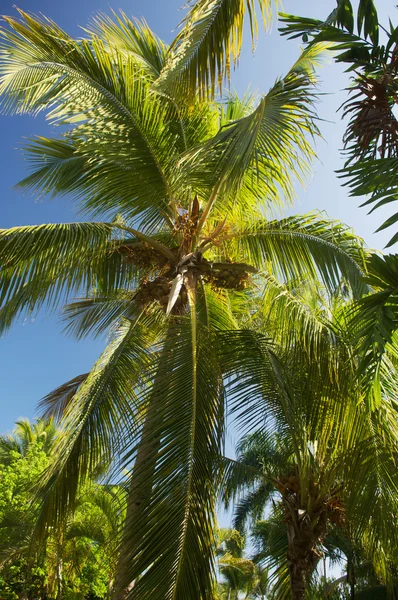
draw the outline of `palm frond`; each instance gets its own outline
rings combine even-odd
[[[211,593],[214,570],[213,557],[214,540],[213,533],[220,451],[222,442],[223,404],[220,376],[212,339],[204,327],[197,328],[194,321],[181,319],[170,327],[167,346],[167,359],[160,359],[161,370],[156,384],[153,408],[156,412],[150,434],[150,440],[162,439],[162,443],[156,453],[154,469],[149,458],[134,473],[135,480],[152,478],[152,491],[148,500],[141,505],[133,521],[127,522],[129,544],[124,562],[122,587],[135,582],[130,594],[132,598],[148,599],[153,597],[195,599],[206,597]],[[128,463],[133,452],[131,448],[125,457]]]
[[[93,472],[99,463],[110,465],[116,458],[121,438],[128,432],[131,437],[137,433],[135,422],[139,420],[140,402],[139,388],[151,377],[151,358],[149,350],[158,334],[160,324],[156,313],[130,322],[126,321],[83,382],[79,386],[76,393],[69,402],[60,424],[65,433],[60,440],[57,450],[57,458],[51,466],[39,491],[42,499],[42,504],[36,530],[40,535],[48,526],[60,522],[74,505],[79,487]]]
[[[308,169],[308,162],[314,156],[309,137],[318,134],[313,107],[315,96],[314,87],[316,82],[314,71],[323,48],[316,48],[303,53],[297,62],[283,79],[279,80],[261,100],[253,112],[222,128],[216,136],[187,154],[184,160],[190,181],[204,193],[205,189],[210,196],[204,212],[206,217],[213,205],[224,215],[230,209],[227,200],[233,205],[233,199],[244,183],[249,187],[248,173],[250,174],[253,187],[259,181],[258,191],[265,193],[265,200],[269,202],[276,201],[281,195],[288,199],[293,197],[293,181],[296,177],[300,182]]]
[[[105,42],[115,47],[121,52],[129,57],[133,57],[144,72],[146,76],[152,81],[157,79],[166,62],[167,56],[167,46],[154,33],[147,24],[145,20],[133,19],[129,19],[122,10],[119,14],[113,11],[113,18],[108,15],[101,13],[93,18],[87,29],[89,33],[93,34]]]
[[[121,177],[120,169],[133,171],[134,176],[129,176],[130,183],[129,196],[130,201],[138,197],[138,204],[155,205],[167,216],[169,209],[167,204],[171,197],[169,174],[172,162],[175,169],[174,139],[165,125],[168,110],[159,100],[158,96],[149,93],[148,84],[140,74],[139,68],[134,60],[119,55],[116,48],[107,51],[103,43],[95,37],[77,42],[70,38],[51,21],[32,17],[21,11],[22,21],[6,17],[10,29],[1,29],[0,92],[3,110],[35,113],[45,109],[51,121],[74,126],[69,135],[78,146],[79,153],[91,158],[96,155],[97,165],[102,161],[101,168],[110,172],[116,164],[117,178]]]
[[[353,329],[353,334],[359,345],[359,373],[363,378],[370,406],[380,405],[382,394],[381,380],[382,376],[382,368],[386,353],[393,343],[394,333],[397,329],[398,321],[397,303],[398,281],[398,255],[387,255],[383,257],[374,254],[369,258],[368,265],[369,272],[366,281],[372,287],[374,291],[362,298],[352,307],[350,317],[350,324]]]
[[[217,83],[220,88],[224,79],[229,79],[231,60],[235,66],[241,50],[243,30],[247,18],[249,20],[251,36],[254,44],[257,32],[256,8],[257,0],[202,0],[190,3],[192,7],[183,21],[183,28],[170,47],[169,60],[162,72],[158,84],[160,89],[169,90],[173,93],[187,94],[194,97],[198,90],[201,95],[215,95]],[[268,26],[271,16],[273,0],[259,0],[259,4],[264,22]]]
[[[0,231],[1,270],[0,275],[0,323],[2,331],[10,326],[14,319],[21,314],[30,314],[45,304],[51,309],[55,307],[72,293],[92,289],[100,280],[104,290],[113,289],[126,281],[125,277],[131,278],[134,271],[133,267],[124,261],[121,255],[113,252],[117,239],[111,240],[114,229],[113,224],[89,222],[72,223],[17,227]]]
[[[356,298],[367,292],[368,288],[363,279],[366,272],[366,253],[363,240],[340,222],[328,219],[317,213],[310,213],[303,216],[293,216],[281,220],[258,222],[245,230],[226,237],[225,251],[228,252],[228,243],[235,238],[234,242],[237,246],[234,253],[246,256],[249,263],[261,270],[270,270],[275,276],[284,280],[292,280],[321,279],[326,287],[331,290],[337,289],[343,279],[348,281]]]
[[[74,336],[79,339],[89,335],[95,337],[100,336],[108,332],[113,327],[117,326],[123,318],[128,318],[131,320],[138,315],[139,308],[134,302],[135,292],[121,289],[110,293],[104,296],[99,293],[94,293],[90,296],[86,298],[82,298],[70,303],[63,307],[63,312],[62,319],[65,325],[64,331]]]
[[[61,420],[65,414],[71,401],[72,401],[78,390],[87,378],[90,373],[86,373],[77,376],[53,390],[48,394],[42,398],[38,405],[42,418],[47,418],[52,417],[57,420]]]
[[[345,180],[344,185],[349,188],[349,195],[355,198],[368,195],[370,196],[366,201],[361,204],[361,207],[369,206],[373,205],[370,211],[370,214],[379,208],[390,204],[398,200],[398,188],[396,183],[398,174],[398,160],[395,158],[381,158],[379,159],[366,159],[346,166],[338,172]],[[385,221],[376,231],[381,231],[396,224],[398,220],[398,213],[395,213]],[[397,242],[398,238],[398,234],[394,234],[386,246],[387,248]]]

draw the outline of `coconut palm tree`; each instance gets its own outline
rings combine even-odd
[[[53,419],[51,417],[48,419],[38,419],[33,424],[27,419],[22,419],[16,422],[16,426],[11,434],[0,435],[0,463],[7,466],[11,461],[15,459],[15,453],[22,457],[26,456],[30,448],[35,445],[40,445],[43,451],[46,455],[50,455],[56,444],[59,432]]]
[[[224,499],[237,501],[234,526],[242,530],[248,518],[259,519],[267,506],[273,509],[273,516],[255,531],[263,541],[262,557],[271,569],[283,596],[288,585],[293,598],[299,600],[305,597],[308,583],[322,555],[328,534],[335,526],[346,529],[353,538],[364,540],[376,571],[381,578],[388,577],[389,563],[396,552],[393,529],[398,499],[398,480],[396,474],[397,436],[395,398],[396,384],[395,350],[385,354],[380,377],[381,403],[369,410],[367,380],[359,377],[355,342],[350,325],[350,303],[335,299],[331,305],[322,307],[320,294],[311,305],[295,291],[285,289],[292,308],[283,298],[281,308],[286,316],[280,314],[277,324],[267,317],[262,333],[248,330],[223,333],[225,366],[231,377],[229,385],[234,399],[232,408],[238,415],[238,421],[254,430],[239,444],[237,461],[227,461]],[[314,351],[314,326],[308,339],[305,332],[311,319],[318,322],[318,345],[323,338],[322,352]],[[290,336],[284,336],[282,323],[291,321],[294,313],[296,323]],[[300,302],[308,314],[299,319]],[[298,337],[293,330],[301,331]]]
[[[144,23],[121,17],[99,17],[91,23],[85,39],[75,41],[53,22],[21,13],[21,20],[7,17],[1,33],[0,89],[3,111],[33,114],[44,110],[52,123],[63,127],[58,138],[37,138],[26,145],[26,155],[33,172],[19,185],[36,193],[72,194],[81,210],[98,221],[19,227],[1,231],[0,328],[5,331],[19,316],[46,307],[53,310],[77,295],[81,298],[67,305],[64,314],[68,331],[80,337],[112,331],[109,344],[91,371],[64,384],[44,400],[46,414],[61,415],[64,434],[58,445],[58,459],[48,473],[38,530],[61,521],[74,503],[81,486],[101,462],[120,472],[133,466],[120,564],[115,586],[117,597],[129,586],[131,598],[211,598],[214,542],[213,525],[223,442],[225,404],[224,381],[215,340],[219,331],[235,329],[240,316],[250,317],[250,306],[262,278],[320,280],[330,289],[340,285],[342,274],[357,298],[367,289],[361,278],[366,268],[363,243],[341,224],[316,214],[274,220],[267,210],[292,198],[295,178],[302,179],[313,153],[309,140],[317,131],[314,121],[314,67],[319,63],[319,46],[302,55],[292,69],[260,99],[231,97],[210,101],[216,76],[224,74],[230,50],[239,50],[243,2],[201,2],[194,6],[182,32],[169,49]],[[220,63],[210,58],[210,37],[199,35],[202,12],[213,6],[232,11],[228,22],[217,12]]]
[[[219,545],[217,549],[219,571],[223,578],[223,595],[230,600],[237,600],[242,592],[248,598],[255,581],[255,567],[254,563],[243,555],[245,544],[245,539],[237,530],[224,529],[219,531],[218,540]]]

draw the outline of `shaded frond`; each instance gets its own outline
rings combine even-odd
[[[73,399],[78,390],[90,374],[86,373],[77,376],[53,390],[48,394],[42,398],[38,405],[42,418],[52,417],[58,420],[62,419],[70,403]]]
[[[193,317],[193,323],[189,319],[176,322],[169,331],[164,351],[167,360],[160,358],[160,366],[152,397],[150,442],[153,449],[154,440],[161,439],[162,445],[134,470],[134,480],[152,480],[149,498],[139,506],[133,520],[127,522],[129,544],[123,564],[123,586],[136,581],[130,593],[132,598],[151,599],[155,597],[194,599],[208,597],[211,593],[214,572],[213,555],[214,541],[213,537],[220,449],[222,443],[223,403],[220,376],[214,351],[214,342],[205,327],[197,328]],[[131,448],[126,458],[127,462],[132,452]],[[148,443],[145,438],[141,443]]]
[[[73,507],[79,487],[93,472],[100,463],[110,465],[112,461],[117,460],[117,451],[124,432],[128,431],[133,438],[136,431],[135,420],[139,419],[140,404],[139,387],[145,383],[145,378],[151,378],[151,358],[149,349],[155,340],[158,329],[156,314],[151,317],[142,317],[133,322],[125,322],[88,375],[80,384],[74,396],[69,401],[60,424],[65,433],[60,440],[57,450],[57,457],[47,474],[39,493],[42,498],[41,512],[37,527],[39,533],[52,524],[61,522],[69,510]]]

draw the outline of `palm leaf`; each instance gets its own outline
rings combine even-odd
[[[34,18],[20,11],[24,20],[6,19],[10,29],[1,30],[0,92],[4,111],[35,112],[47,110],[52,121],[74,125],[72,138],[79,146],[79,153],[92,158],[94,153],[104,162],[101,166],[110,172],[113,165],[119,166],[119,173],[115,176],[121,178],[120,168],[132,170],[136,177],[130,177],[130,200],[138,197],[138,204],[157,205],[167,215],[168,210],[166,198],[171,197],[170,183],[167,172],[172,163],[175,168],[174,139],[164,124],[167,119],[167,107],[163,107],[158,97],[148,93],[148,86],[134,60],[119,56],[116,47],[108,52],[101,41],[95,38],[75,42],[53,23],[45,19]]]
[[[83,382],[81,382],[74,396],[69,401],[60,424],[66,433],[60,440],[57,450],[57,458],[47,473],[40,491],[42,502],[40,517],[37,526],[38,534],[51,525],[62,521],[67,513],[74,505],[79,487],[91,475],[100,463],[110,465],[117,455],[117,449],[123,436],[133,436],[137,434],[135,420],[139,421],[140,401],[139,387],[145,383],[145,379],[151,377],[151,358],[149,349],[158,335],[159,328],[156,313],[151,316],[142,317],[133,322],[126,321]]]
[[[131,278],[134,268],[123,260],[122,256],[113,252],[116,241],[112,240],[113,225],[105,223],[79,223],[55,224],[17,227],[0,231],[1,268],[0,277],[0,316],[2,329],[8,328],[18,315],[31,313],[45,304],[50,308],[54,308],[70,294],[84,289],[88,291],[100,281],[104,290],[116,288],[125,281],[125,277]]]
[[[64,331],[74,336],[79,339],[90,335],[96,337],[108,332],[113,327],[117,326],[123,318],[127,318],[132,319],[138,315],[138,307],[134,302],[135,292],[121,289],[108,294],[105,296],[98,292],[86,298],[82,298],[70,303],[63,307],[62,319],[65,325]]]
[[[398,168],[398,160],[395,158],[382,158],[380,159],[369,159],[358,161],[353,164],[345,166],[342,170],[339,171],[340,176],[345,178],[344,185],[348,187],[350,196],[357,197],[369,195],[370,197],[360,206],[368,206],[373,205],[369,212],[371,213],[381,207],[395,202],[398,198],[397,180]],[[387,219],[376,231],[381,231],[396,224],[398,220],[398,213],[395,213]],[[394,244],[398,239],[398,234],[394,234],[386,246],[387,248]]]
[[[86,373],[77,376],[53,390],[43,398],[40,400],[38,407],[41,412],[41,418],[47,418],[52,417],[59,420],[64,416],[71,401],[72,401],[78,390],[90,374]]]
[[[168,63],[162,72],[158,84],[159,89],[174,91],[178,89],[182,95],[194,96],[198,90],[201,95],[210,94],[214,96],[217,83],[221,87],[222,82],[225,78],[229,78],[231,61],[236,65],[241,49],[243,29],[247,16],[249,21],[251,35],[254,43],[257,31],[256,12],[256,0],[202,0],[192,3],[192,7],[184,19],[183,28],[171,45]],[[264,21],[267,25],[271,15],[272,0],[259,0],[259,4]]]
[[[250,263],[260,270],[271,270],[276,276],[285,280],[297,280],[316,279],[320,276],[325,286],[330,290],[337,289],[343,278],[348,281],[357,297],[369,290],[363,279],[366,269],[364,243],[340,222],[327,219],[315,212],[302,216],[293,216],[281,220],[257,222],[245,231],[224,237],[227,241],[225,248],[227,253],[230,240],[237,244],[236,248],[230,248],[233,254],[244,255]]]
[[[156,410],[150,437],[163,440],[156,454],[154,470],[149,459],[133,472],[135,478],[152,478],[152,491],[148,500],[139,509],[134,520],[126,523],[130,543],[125,556],[122,589],[135,581],[129,596],[142,599],[155,597],[197,599],[211,595],[214,568],[212,555],[214,543],[213,537],[218,461],[222,441],[223,405],[220,376],[211,338],[205,328],[197,329],[194,321],[189,320],[172,324],[168,337],[166,363],[164,357],[160,362],[163,367],[158,377],[153,405]],[[130,449],[126,456],[127,463],[134,451]]]
[[[153,81],[159,77],[160,73],[166,62],[167,54],[167,47],[154,33],[149,27],[145,20],[133,19],[129,19],[122,10],[119,15],[113,11],[113,19],[109,16],[105,14],[100,14],[92,19],[87,31],[103,40],[104,42],[116,47],[121,52],[129,57],[133,57],[148,78]]]
[[[229,211],[235,197],[244,184],[246,188],[255,187],[258,180],[258,188],[266,197],[268,202],[275,202],[282,195],[291,200],[293,194],[292,175],[300,180],[307,171],[309,159],[314,156],[308,137],[317,133],[313,110],[315,77],[314,68],[319,62],[319,56],[323,47],[304,52],[283,80],[278,80],[254,111],[223,128],[216,136],[187,154],[183,160],[190,180],[202,194],[207,193],[209,197],[201,222],[206,218],[213,206],[222,217]]]

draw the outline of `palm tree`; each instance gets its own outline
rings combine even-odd
[[[12,435],[0,437],[0,462],[15,477],[14,471],[16,462],[26,462],[21,472],[24,478],[21,482],[17,479],[8,503],[3,506],[0,522],[1,538],[0,544],[1,572],[12,574],[18,561],[26,565],[26,573],[22,570],[22,585],[28,589],[33,574],[41,575],[46,594],[53,598],[62,599],[67,587],[72,588],[83,598],[85,590],[76,588],[76,582],[81,585],[81,573],[94,565],[94,576],[99,564],[109,569],[109,592],[116,572],[120,528],[124,518],[123,508],[125,491],[119,487],[97,485],[91,481],[84,488],[79,490],[73,512],[69,512],[62,525],[48,531],[44,540],[39,545],[32,539],[36,515],[40,505],[31,501],[32,491],[43,473],[44,465],[54,460],[58,440],[62,434],[53,421],[37,419],[33,425],[28,419],[18,421]],[[37,462],[37,451],[46,456]]]
[[[397,189],[398,155],[398,123],[394,109],[398,100],[397,74],[398,70],[397,53],[397,37],[398,27],[394,26],[390,18],[388,27],[379,24],[376,3],[372,0],[360,0],[356,17],[350,0],[337,3],[337,7],[324,21],[288,15],[282,15],[283,28],[281,33],[295,37],[302,36],[309,45],[328,42],[333,43],[336,48],[335,60],[347,64],[347,70],[354,73],[348,99],[343,105],[342,116],[348,118],[348,125],[344,137],[344,153],[346,160],[344,167],[339,173],[346,179],[345,184],[353,197],[369,196],[361,206],[372,206],[370,212],[394,202],[396,198]],[[376,231],[381,231],[396,224],[398,216],[395,212]],[[394,233],[387,245],[387,248],[398,241],[398,233]]]
[[[56,444],[59,436],[59,432],[53,419],[51,417],[48,419],[36,419],[36,422],[32,424],[28,419],[22,419],[16,422],[16,426],[12,434],[0,435],[0,464],[7,465],[15,459],[15,454],[19,455],[22,457],[26,456],[32,446],[39,445],[45,454],[49,456]]]
[[[245,597],[248,598],[254,584],[255,572],[255,566],[252,561],[244,557],[243,553],[245,544],[245,539],[237,530],[224,529],[219,532],[218,541],[219,545],[217,550],[219,571],[225,581],[223,585],[225,597],[229,600],[236,600],[240,597],[240,593],[245,593]]]
[[[1,44],[0,88],[3,110],[32,113],[44,110],[52,123],[64,126],[59,138],[37,138],[25,148],[33,172],[19,185],[38,193],[73,194],[83,212],[107,220],[19,227],[1,231],[0,326],[3,331],[18,317],[45,306],[53,310],[78,294],[82,298],[67,305],[64,313],[68,331],[80,337],[111,331],[111,341],[91,371],[72,380],[48,396],[44,403],[47,414],[61,415],[64,434],[58,445],[58,459],[48,473],[38,532],[62,520],[75,501],[79,488],[101,462],[120,473],[134,463],[118,574],[114,586],[119,597],[129,585],[131,598],[203,598],[212,595],[215,504],[224,434],[225,386],[215,341],[219,331],[237,328],[237,319],[250,313],[250,304],[263,277],[321,279],[328,288],[338,287],[342,274],[358,298],[367,288],[361,278],[366,268],[363,243],[341,224],[316,214],[269,220],[264,217],[266,209],[293,197],[293,179],[301,179],[313,154],[308,136],[317,132],[314,122],[314,71],[321,48],[311,49],[257,102],[252,98],[209,101],[217,73],[223,75],[230,49],[236,50],[243,22],[239,17],[243,3],[218,2],[216,6],[232,11],[224,32],[224,12],[217,15],[220,63],[212,64],[210,38],[199,34],[200,10],[210,9],[210,1],[195,4],[184,28],[169,49],[145,24],[122,17],[95,19],[85,40],[74,41],[53,22],[21,13],[21,21],[7,17]],[[187,94],[183,82],[192,82]],[[224,40],[235,39],[233,48]]]
[[[256,558],[265,560],[282,591],[289,585],[293,599],[302,600],[305,596],[308,583],[322,555],[328,534],[336,526],[350,531],[350,536],[366,541],[368,552],[380,577],[388,577],[388,564],[396,551],[393,530],[398,498],[398,481],[396,475],[397,437],[395,400],[396,384],[395,349],[384,355],[384,363],[381,369],[381,403],[370,410],[368,402],[367,379],[362,380],[358,374],[356,348],[349,325],[350,304],[337,299],[322,309],[320,294],[310,307],[296,291],[295,298],[286,288],[286,297],[291,296],[292,308],[286,310],[287,302],[282,300],[285,322],[291,321],[294,310],[297,324],[291,327],[291,335],[283,337],[282,314],[276,325],[268,317],[263,325],[263,333],[247,330],[223,333],[225,368],[231,374],[230,386],[234,401],[232,409],[237,412],[239,421],[257,430],[243,439],[238,448],[238,461],[226,461],[227,468],[224,496],[227,502],[240,497],[235,509],[235,527],[242,531],[248,518],[259,519],[267,506],[272,508],[272,518],[256,528],[256,534],[263,542],[262,554]],[[318,322],[318,341],[314,337],[315,326],[310,333],[312,341],[305,332],[311,319]],[[298,319],[300,301],[303,309],[307,305],[306,315]],[[322,343],[322,350],[314,351],[315,343]]]

